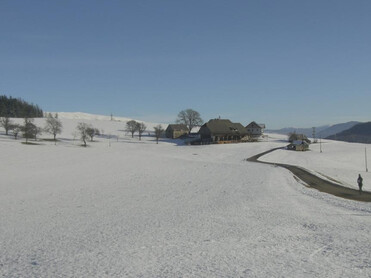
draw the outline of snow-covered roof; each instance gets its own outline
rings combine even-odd
[[[294,145],[304,145],[302,144],[306,145],[310,145],[305,141],[300,140],[296,140],[291,143]]]

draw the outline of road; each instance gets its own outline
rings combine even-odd
[[[270,150],[251,157],[247,159],[247,161],[273,165],[279,166],[289,170],[297,177],[307,184],[309,187],[314,188],[320,191],[339,197],[347,199],[365,202],[371,202],[371,193],[364,191],[361,193],[357,190],[345,187],[321,178],[317,176],[312,174],[308,171],[303,168],[292,165],[278,163],[274,163],[259,161],[258,159],[262,156],[269,153],[282,148],[275,148]]]

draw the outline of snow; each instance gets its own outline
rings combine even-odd
[[[281,168],[262,164],[246,162],[246,158],[272,148],[286,145],[282,137],[270,135],[268,142],[199,146],[183,146],[181,142],[163,139],[157,145],[153,137],[145,136],[141,141],[122,132],[124,123],[101,119],[84,119],[108,133],[121,134],[117,141],[104,136],[98,137],[84,149],[71,135],[81,118],[68,118],[59,113],[65,129],[56,146],[51,142],[40,141],[38,145],[26,145],[0,134],[0,149],[3,158],[0,162],[2,173],[0,188],[0,276],[7,277],[370,277],[371,273],[371,217],[371,204],[341,199],[307,188],[295,180],[290,172]],[[340,143],[339,147],[350,160],[357,144],[346,149]],[[326,143],[323,154],[330,153],[330,143]],[[336,156],[328,154],[329,161]],[[315,154],[314,150],[303,154]],[[366,188],[368,178],[364,178]]]
[[[139,122],[143,122],[147,128],[145,133],[152,133],[155,126],[160,125],[166,130],[167,124],[156,123],[146,122],[130,118],[120,117],[113,116],[111,121],[111,116],[99,115],[85,113],[79,112],[57,112],[59,118],[63,124],[63,129],[62,134],[57,136],[58,138],[71,140],[77,138],[76,127],[79,122],[82,122],[93,125],[93,127],[97,128],[103,134],[107,137],[116,138],[124,137],[129,134],[125,130],[126,126],[126,122],[131,120],[135,120]],[[45,125],[45,118],[35,118],[34,122],[37,126],[44,127]],[[11,120],[21,125],[23,123],[23,119],[13,119]],[[52,139],[54,137],[49,134],[44,134],[40,137]],[[56,112],[50,112],[54,116]]]
[[[321,145],[320,143],[310,144],[310,151],[304,152],[299,152],[284,150],[278,150],[261,157],[260,160],[268,162],[289,164],[303,167],[320,176],[347,187],[358,189],[357,180],[359,173],[364,178],[365,190],[371,191],[371,172],[366,172],[365,149],[370,152],[369,145],[356,143],[351,143],[329,140],[322,140]]]

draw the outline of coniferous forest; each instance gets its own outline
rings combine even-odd
[[[27,103],[27,102],[19,98],[15,98],[4,96],[6,95],[1,95],[0,98],[0,117],[23,118],[32,118],[43,117],[43,110],[36,105]]]

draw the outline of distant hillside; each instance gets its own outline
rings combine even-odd
[[[43,111],[36,105],[27,103],[27,102],[19,98],[17,99],[3,95],[1,96],[0,97],[0,117],[22,118],[26,117],[33,118],[43,117]]]
[[[350,128],[335,135],[328,136],[326,139],[330,139],[334,140],[350,142],[367,143],[371,143],[371,122],[366,122],[368,123],[360,123]]]
[[[350,122],[338,124],[333,125],[325,129],[318,132],[317,133],[317,137],[320,137],[325,138],[329,136],[334,135],[341,132],[351,128],[356,125],[360,123],[361,122],[352,121]]]
[[[329,136],[334,135],[350,128],[361,122],[352,121],[351,122],[343,123],[332,125],[327,125],[316,127],[316,138],[321,138],[319,137],[325,138]],[[313,136],[313,129],[311,128],[282,128],[284,129],[274,130],[266,130],[266,132],[282,134],[287,134],[295,132],[295,133],[299,134],[303,134],[307,136],[308,138],[312,138]]]

